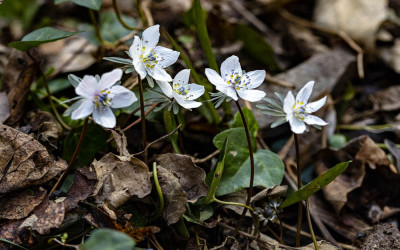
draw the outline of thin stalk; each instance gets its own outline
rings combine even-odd
[[[249,206],[251,198],[253,193],[254,175],[254,161],[253,150],[250,138],[250,136],[248,128],[247,123],[242,110],[238,101],[235,101],[235,102],[240,113],[245,131],[248,144],[250,158],[251,170],[250,176],[250,180],[247,198],[246,203],[247,206]],[[242,220],[243,220],[245,215],[247,211],[246,207],[242,213],[242,214],[236,227],[236,233],[239,228]]]
[[[180,150],[181,153],[184,154],[183,140],[181,130],[182,129],[178,129],[178,144],[179,144],[178,146]],[[179,122],[178,116],[175,114],[174,113],[174,117],[176,125],[177,126],[179,126],[180,123]]]
[[[221,204],[228,205],[240,206],[245,208],[245,209],[247,213],[247,209],[251,211],[252,212],[254,212],[254,209],[251,207],[247,205],[241,203],[231,202],[223,201],[218,199],[214,197],[213,201],[214,201]]]
[[[310,219],[309,204],[308,199],[306,199],[306,211],[307,217],[310,233],[312,237],[315,249],[318,250],[319,248],[316,238],[316,237],[313,230],[311,218]]]
[[[297,184],[299,190],[302,186],[301,171],[300,158],[299,145],[298,138],[297,134],[294,133],[294,138],[296,154],[297,170]],[[300,238],[302,219],[302,215],[303,211],[302,202],[299,202],[298,205],[298,217],[297,224],[296,243],[296,247],[300,247]]]
[[[159,183],[157,171],[157,165],[155,161],[153,164],[153,178],[156,189],[159,199],[159,205],[157,214],[154,216],[152,220],[154,220],[158,218],[162,213],[164,209],[164,200],[161,188]]]
[[[49,196],[56,190],[61,186],[65,179],[68,175],[72,169],[74,163],[80,151],[83,141],[86,131],[89,118],[84,119],[84,123],[80,137],[77,145],[70,161],[66,169],[52,189],[49,194]]]
[[[114,46],[114,44],[104,40],[101,35],[101,32],[98,24],[93,10],[92,9],[88,9],[91,20],[94,27],[96,36],[99,41],[101,45],[112,46],[110,47]]]
[[[132,30],[136,30],[136,28],[131,26],[128,24],[123,20],[119,9],[117,0],[113,0],[112,2],[114,11],[117,17],[117,18],[121,24],[121,25],[127,29]]]
[[[50,91],[46,76],[45,75],[38,61],[31,55],[29,51],[28,50],[27,54],[33,61],[37,67],[40,74],[47,93],[47,96],[49,100],[50,105],[56,117],[59,122],[65,129],[70,130],[71,130],[71,127],[70,127],[63,121],[56,108],[53,101],[53,97]]]
[[[141,116],[142,135],[142,141],[143,149],[145,149],[147,145],[146,125],[145,118],[144,104],[143,89],[142,80],[140,76],[141,75],[138,75],[139,89],[140,100]],[[145,152],[144,155],[144,161],[146,165],[147,163],[147,152]]]
[[[146,27],[148,22],[147,21],[146,16],[145,16],[143,11],[141,7],[141,1],[143,0],[136,0],[137,8],[138,12],[142,22],[144,28],[145,27]]]

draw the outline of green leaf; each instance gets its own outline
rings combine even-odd
[[[164,108],[163,112],[164,124],[167,131],[167,133],[169,133],[176,129],[176,124],[173,116],[174,116],[172,112],[169,112],[167,108]],[[176,153],[180,153],[180,151],[178,141],[178,137],[177,133],[175,133],[170,136],[171,143]]]
[[[62,78],[57,78],[59,79],[55,79],[48,82],[49,88],[50,91],[53,95],[62,91],[66,89],[71,88],[71,85],[68,79]],[[47,93],[45,87],[40,87],[40,88],[36,90],[36,92],[39,98],[41,99],[47,96]]]
[[[284,170],[284,165],[282,161],[278,155],[268,150],[258,150],[254,155],[255,167],[254,186],[261,186],[267,188],[277,185],[281,184],[283,178]],[[250,158],[246,158],[248,159],[240,166],[236,169],[231,169],[228,173],[229,166],[226,165],[226,167],[222,175],[222,178],[217,190],[216,196],[220,196],[235,192],[241,189],[249,187],[250,177],[250,171],[251,167],[250,162]]]
[[[133,249],[136,243],[131,237],[126,234],[119,231],[114,230],[106,228],[100,228],[92,231],[89,239],[85,241],[81,247],[82,250],[94,250],[92,249],[101,250],[126,250]]]
[[[29,49],[38,45],[55,41],[75,35],[81,32],[71,32],[59,30],[55,29],[51,27],[45,27],[40,29],[39,29],[32,32],[24,36],[21,41],[19,41],[13,42],[7,45],[11,47],[25,52],[29,50]]]
[[[127,29],[121,25],[115,13],[106,11],[100,13],[100,18],[99,22],[100,32],[103,39],[108,42],[114,42],[127,35],[132,31]],[[91,43],[97,45],[101,44],[96,35],[94,28],[92,24],[85,23],[78,25],[78,30],[85,31],[82,35]],[[137,24],[135,20],[131,17],[126,16],[122,15],[123,18],[127,24],[131,26],[136,27]]]
[[[108,138],[107,134],[104,131],[99,125],[92,124],[88,124],[88,125],[81,149],[78,155],[78,158],[74,165],[78,167],[87,166],[92,163],[93,160],[96,153],[105,148],[107,145],[106,141]],[[74,129],[70,131],[64,143],[63,158],[69,162],[74,152],[80,136],[81,132],[81,128],[77,129]]]
[[[103,0],[54,0],[55,4],[58,4],[66,2],[73,2],[78,5],[92,9],[98,11],[100,8],[102,4]]]
[[[343,162],[338,164],[313,180],[309,183],[298,190],[289,195],[282,204],[281,207],[284,208],[298,202],[302,201],[306,199],[316,192],[320,190],[326,186],[347,169],[348,166],[351,161],[347,162]]]
[[[329,147],[336,149],[340,149],[341,148],[345,145],[347,141],[346,136],[345,136],[341,134],[333,134],[333,135],[329,137],[328,141]]]
[[[268,72],[275,71],[279,71],[280,67],[275,59],[275,56],[272,48],[265,40],[263,36],[247,25],[237,24],[235,31],[235,35],[237,39],[242,41],[244,45],[244,50],[252,57],[264,65],[268,67]]]
[[[244,115],[249,131],[250,134],[254,137],[258,136],[257,135],[258,130],[259,126],[251,110],[250,110],[246,107],[241,109]],[[242,118],[240,114],[240,112],[237,112],[234,117],[234,122],[233,120],[232,128],[239,127],[244,127],[243,124]]]

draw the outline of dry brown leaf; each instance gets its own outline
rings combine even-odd
[[[20,226],[22,222],[22,220],[12,220],[2,223],[0,223],[0,238],[5,239],[17,244],[23,244],[27,242],[28,242],[29,236],[29,232],[27,228],[20,228]],[[0,241],[0,249],[3,250],[10,249],[10,244]]]
[[[127,144],[127,139],[124,133],[121,129],[117,129],[115,130],[111,130],[114,140],[116,143],[118,151],[119,152],[121,156],[130,156],[130,154],[127,148],[128,142]]]
[[[165,199],[165,206],[163,214],[164,219],[166,220],[168,224],[173,224],[179,221],[179,220],[186,210],[187,194],[182,188],[178,177],[175,176],[174,173],[166,169],[161,166],[157,166],[157,172],[159,179],[160,186]]]
[[[199,168],[194,164],[189,156],[171,153],[156,156],[155,161],[164,168],[174,173],[179,179],[182,189],[187,193],[188,197],[188,202],[195,203],[200,197],[207,196],[208,188],[204,182],[206,175],[203,169]]]
[[[288,187],[287,185],[284,185],[280,186],[277,185],[267,188],[264,189],[251,198],[251,203],[254,203],[260,200],[264,199],[268,197],[281,197],[285,195],[287,191]]]
[[[37,206],[41,203],[47,192],[42,188],[35,188],[33,189],[25,189],[20,191],[12,192],[0,198],[0,219],[4,219],[15,220],[24,218],[30,214],[34,209]]]
[[[228,236],[221,245],[210,248],[210,250],[220,250],[225,249],[236,250],[241,250],[239,242],[233,237],[232,236]]]
[[[4,123],[8,118],[10,115],[10,111],[9,102],[7,96],[5,92],[0,92],[0,124]]]
[[[34,214],[37,219],[33,222],[32,229],[35,230],[40,234],[46,234],[50,233],[51,229],[55,228],[59,228],[62,223],[64,219],[65,213],[65,208],[63,202],[56,202],[49,200],[47,196],[46,199],[35,209]]]
[[[43,111],[37,112],[28,112],[27,117],[28,122],[32,127],[31,131],[36,134],[36,139],[44,145],[48,146],[52,149],[56,149],[59,136],[62,131],[62,129],[51,114],[47,112]]]
[[[92,194],[97,181],[96,174],[92,171],[87,168],[78,169],[75,173],[72,186],[68,193],[67,197],[64,201],[65,211],[67,212],[76,207],[80,201],[84,200]]]
[[[30,136],[10,127],[0,124],[0,194],[24,188],[30,186],[39,185],[45,183],[56,176],[62,171],[66,169],[67,165],[65,161],[61,159],[56,161],[53,159],[44,146]]]
[[[91,166],[95,171],[98,181],[93,193],[97,203],[102,204],[106,202],[110,203],[113,207],[119,207],[134,196],[142,198],[150,194],[152,186],[148,167],[140,160],[126,156],[117,156],[111,153],[110,153],[102,157],[99,161],[94,160]]]

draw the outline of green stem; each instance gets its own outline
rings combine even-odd
[[[114,44],[104,40],[101,35],[101,32],[96,18],[93,10],[92,9],[88,9],[91,20],[94,27],[96,36],[102,46],[103,45],[110,46],[110,47],[114,46]]]
[[[138,73],[139,90],[140,102],[141,118],[142,136],[142,143],[143,149],[145,149],[147,145],[146,125],[145,117],[144,104],[143,87],[142,80],[139,74]],[[148,151],[144,152],[144,161],[147,166],[147,152]]]
[[[221,204],[228,205],[240,206],[245,208],[245,209],[247,213],[247,209],[251,211],[252,212],[254,212],[254,209],[251,207],[241,203],[232,202],[228,202],[220,200],[214,197],[213,200],[214,201]]]
[[[164,200],[161,188],[159,183],[157,171],[157,165],[155,161],[153,164],[153,178],[155,185],[156,189],[159,199],[159,205],[157,214],[153,217],[153,220],[159,217],[162,213],[164,209]]]
[[[143,0],[136,0],[137,5],[137,9],[140,17],[143,24],[143,27],[146,27],[147,25],[147,20],[145,16],[141,7],[141,1]]]
[[[319,248],[314,232],[312,225],[312,222],[310,216],[309,207],[309,203],[308,199],[305,200],[306,204],[306,209],[307,217],[310,233],[312,237],[315,249],[318,250],[319,250]]]
[[[184,154],[183,140],[182,136],[181,129],[178,129],[178,146],[180,150],[181,153]],[[179,122],[178,116],[175,114],[174,113],[174,117],[176,125],[177,126],[179,126],[180,123]]]
[[[77,145],[69,163],[66,169],[52,189],[49,194],[49,196],[56,190],[61,186],[65,179],[68,175],[72,169],[74,163],[80,151],[83,141],[86,131],[89,118],[84,119],[84,123],[80,137]]]
[[[300,157],[299,146],[298,137],[296,133],[294,133],[294,138],[296,154],[297,170],[297,184],[299,190],[302,186],[301,172]],[[297,223],[296,242],[296,247],[300,247],[300,238],[302,219],[302,211],[303,213],[302,201],[298,202],[298,218]]]
[[[117,0],[113,0],[112,2],[114,11],[117,17],[117,18],[121,24],[121,25],[127,29],[132,30],[136,30],[136,28],[132,26],[131,26],[124,21],[122,17],[119,9]]]
[[[247,198],[246,203],[247,206],[249,206],[251,198],[253,193],[254,177],[254,162],[253,149],[250,138],[250,134],[248,128],[245,117],[238,101],[235,101],[236,104],[241,116],[246,135],[248,145],[250,160],[251,169],[250,172],[250,180]],[[238,230],[243,219],[247,211],[245,208],[242,214],[236,227],[236,230]]]
[[[216,170],[215,170],[213,179],[206,197],[205,199],[205,203],[206,205],[209,204],[215,200],[215,194],[216,192],[222,177],[222,174],[224,166],[224,160],[221,160],[217,165]]]

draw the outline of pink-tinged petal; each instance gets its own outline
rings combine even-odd
[[[158,56],[157,60],[159,65],[163,68],[167,67],[175,63],[179,57],[180,53],[171,49],[166,48],[161,46],[157,46],[154,50],[155,51],[157,56]]]
[[[222,77],[225,81],[230,80],[230,75],[236,73],[240,76],[242,75],[242,71],[238,56],[236,56],[232,55],[232,56],[226,59],[221,65],[221,75]]]
[[[146,67],[147,73],[155,80],[171,82],[172,80],[171,76],[165,71],[166,70],[162,68],[155,66],[157,67],[152,68]]]
[[[142,44],[141,39],[137,36],[135,36],[132,44],[129,49],[129,53],[132,59],[140,60],[138,59],[140,59]]]
[[[181,106],[186,109],[189,109],[196,108],[202,105],[202,104],[203,103],[190,100],[184,100],[184,98],[178,94],[174,92],[174,98],[180,106]]]
[[[289,118],[289,123],[291,127],[292,132],[298,134],[302,134],[306,130],[306,126],[304,122],[294,116],[291,116],[290,120]]]
[[[293,107],[295,104],[295,99],[291,91],[290,90],[287,94],[287,95],[284,100],[284,103],[283,108],[286,114],[291,114],[293,111]]]
[[[205,90],[204,86],[203,86],[196,84],[192,83],[187,85],[189,90],[188,95],[190,95],[190,98],[189,96],[188,100],[192,100],[196,99],[202,95],[204,94]]]
[[[243,83],[244,84],[248,84],[245,87],[245,88],[250,89],[256,88],[260,86],[264,81],[265,80],[266,72],[265,70],[256,70],[254,71],[248,72],[243,75],[241,81],[242,79],[242,82],[241,87]]]
[[[99,89],[102,90],[109,88],[112,86],[122,78],[123,72],[121,69],[117,68],[118,69],[115,69],[110,72],[104,73],[101,77],[100,81],[99,82]]]
[[[238,94],[241,98],[250,102],[255,102],[259,101],[264,97],[266,96],[266,93],[262,91],[258,90],[238,90],[237,92]]]
[[[134,59],[133,63],[133,67],[134,65],[135,70],[140,76],[142,80],[146,77],[147,73],[145,66],[141,60],[137,60],[136,62]]]
[[[329,124],[325,122],[325,121],[320,118],[316,116],[311,115],[307,115],[305,116],[303,121],[308,124],[311,125],[315,125],[324,126]]]
[[[205,71],[205,73],[210,83],[211,83],[216,86],[226,87],[229,86],[223,79],[215,70],[208,68],[206,68]]]
[[[151,50],[155,48],[159,40],[160,34],[159,30],[159,26],[158,24],[145,29],[142,35],[142,47],[146,47],[145,48],[143,55],[146,56],[150,53]]]
[[[85,118],[89,116],[93,111],[94,105],[92,100],[90,99],[86,99],[84,100],[83,100],[80,106],[72,112],[71,117],[72,120],[76,120]]]
[[[317,101],[309,103],[305,106],[305,111],[308,113],[312,113],[318,111],[325,103],[327,98],[326,96]]]
[[[111,107],[114,108],[121,108],[130,106],[130,105],[136,101],[137,101],[137,98],[133,92],[122,86],[118,85],[117,86],[113,86],[110,90],[112,98],[111,101]]]
[[[97,81],[95,77],[88,75],[86,75],[78,85],[75,90],[76,94],[84,97],[90,99],[94,98],[94,97],[97,93],[99,90]]]
[[[169,82],[164,81],[160,81],[156,80],[157,84],[158,84],[162,91],[167,97],[172,98],[173,96],[173,91],[171,86]]]
[[[314,84],[314,81],[309,81],[298,93],[296,97],[296,102],[307,104],[309,98],[310,98]]]
[[[186,69],[182,70],[177,74],[173,80],[173,84],[178,84],[182,86],[187,85],[189,81],[190,74],[190,70],[189,69]]]
[[[93,118],[96,123],[106,128],[111,128],[115,127],[116,123],[116,119],[111,109],[112,108],[106,107],[102,108],[95,108],[93,112]]]

